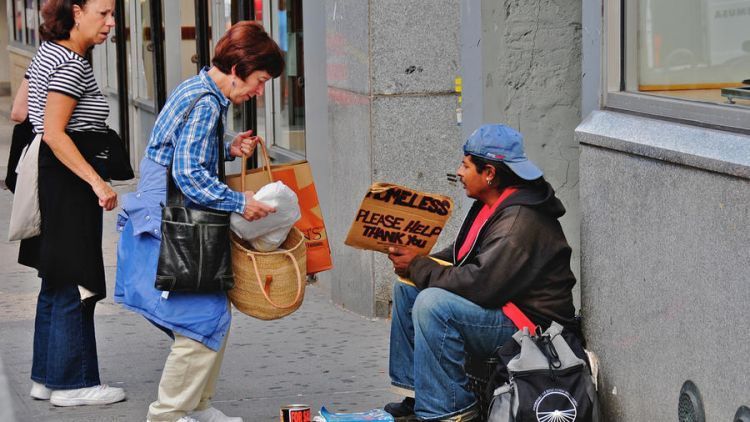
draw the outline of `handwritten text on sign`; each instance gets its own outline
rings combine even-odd
[[[382,251],[389,245],[414,247],[427,254],[442,231],[452,209],[452,200],[444,196],[422,193],[395,185],[374,184],[366,195],[352,225],[346,244],[357,247]]]

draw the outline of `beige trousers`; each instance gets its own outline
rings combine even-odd
[[[220,370],[229,333],[226,333],[221,349],[215,352],[201,343],[184,336],[174,333],[175,339],[168,356],[164,367],[158,390],[158,399],[150,404],[148,412],[148,422],[173,422],[195,410],[203,410],[210,407],[210,402],[215,390],[216,383]]]

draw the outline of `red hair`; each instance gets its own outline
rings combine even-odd
[[[266,71],[274,78],[279,76],[284,68],[284,61],[282,52],[276,42],[270,37],[261,24],[253,21],[240,21],[229,28],[216,45],[212,64],[223,73],[230,74],[233,67],[236,75],[242,79],[246,78],[255,71]]]

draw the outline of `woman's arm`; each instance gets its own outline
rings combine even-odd
[[[117,203],[117,194],[96,172],[92,166],[86,161],[65,131],[67,125],[77,104],[77,100],[70,96],[56,92],[49,92],[44,115],[44,130],[43,139],[59,160],[75,174],[91,186],[99,201],[99,205],[108,211],[116,207]]]
[[[11,120],[12,120],[18,123],[23,122],[27,118],[28,114],[28,80],[24,77],[19,87],[13,102],[11,113]]]

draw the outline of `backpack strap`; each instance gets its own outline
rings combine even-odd
[[[502,308],[504,315],[510,319],[519,330],[523,330],[523,328],[528,328],[529,333],[535,333],[537,327],[515,304],[511,302],[507,302]]]

